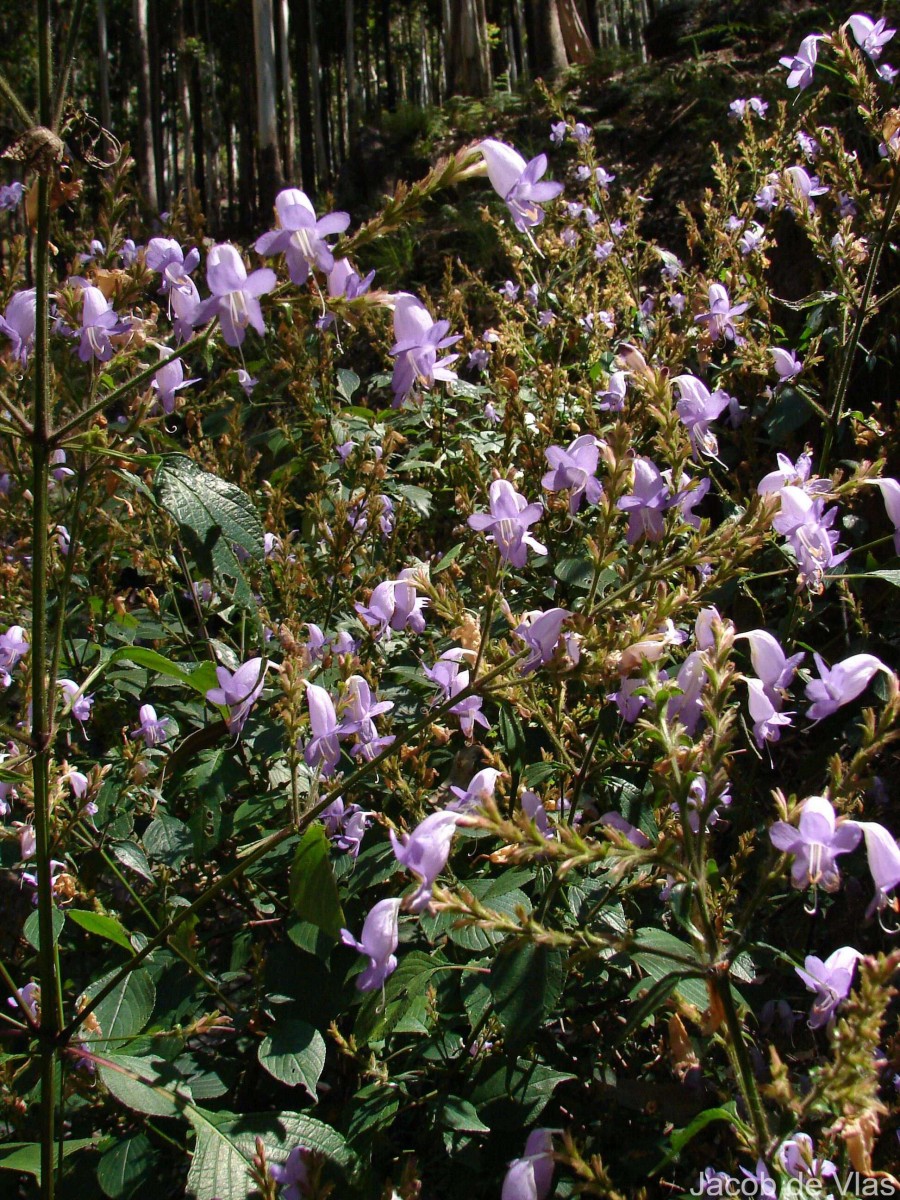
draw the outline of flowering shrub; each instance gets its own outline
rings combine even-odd
[[[529,159],[496,137],[462,148],[357,230],[344,212],[318,217],[303,191],[286,189],[254,250],[193,240],[176,212],[142,247],[109,174],[105,243],[88,255],[50,217],[51,162],[37,161],[22,187],[38,191],[34,286],[27,286],[20,241],[4,284],[0,466],[5,554],[0,667],[2,857],[7,880],[0,1167],[78,1196],[300,1197],[633,1195],[660,1187],[717,1193],[748,1180],[763,1194],[890,1181],[899,1057],[894,993],[900,820],[891,762],[900,711],[896,630],[884,616],[896,596],[899,483],[884,471],[897,437],[870,377],[896,348],[896,289],[889,280],[900,186],[898,119],[881,55],[893,31],[862,14],[782,60],[789,89],[819,89],[803,107],[757,97],[730,105],[744,135],[696,211],[685,208],[686,248],[679,255],[644,235],[649,189],[619,185],[588,128],[555,111],[545,151]],[[448,264],[444,289],[431,296],[385,291],[365,272],[367,252],[449,187],[482,191],[484,218],[507,262],[499,279]],[[782,237],[805,247],[810,285],[792,299],[769,283]],[[50,276],[50,234],[70,261]]]

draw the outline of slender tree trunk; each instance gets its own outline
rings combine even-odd
[[[276,193],[282,181],[282,174],[278,143],[277,106],[276,102],[277,82],[272,0],[253,0],[253,18],[256,73],[256,121],[259,167],[259,180],[260,204],[264,215],[268,215],[274,203]]]
[[[593,48],[588,34],[574,0],[555,0],[558,11],[560,27],[569,63],[584,65],[591,61],[593,54]]]
[[[553,78],[569,65],[561,25],[557,0],[528,0],[528,9],[530,18],[529,41],[534,50],[534,69],[537,74]]]
[[[208,97],[208,110],[204,124],[203,152],[204,156],[205,208],[209,233],[218,235],[221,225],[222,197],[221,193],[219,149],[222,143],[222,115],[219,90],[218,43],[213,37],[208,0],[196,0],[199,7],[198,16],[198,26],[202,18],[206,54],[202,69],[205,90]]]
[[[289,23],[290,17],[288,0],[275,0],[276,33],[278,46],[279,80],[282,120],[281,124],[282,134],[281,150],[284,176],[286,180],[292,181],[294,177],[294,151],[296,134],[293,90],[290,67],[289,40],[290,30]]]
[[[382,0],[381,7],[381,29],[384,57],[387,107],[391,112],[396,108],[397,98],[392,48],[391,29],[391,0]]]
[[[328,162],[322,92],[323,80],[319,54],[317,0],[306,0],[308,15],[308,47],[310,72],[311,109],[317,182],[323,186],[328,174]]]
[[[490,91],[492,82],[487,27],[487,20],[484,0],[449,0],[449,23],[447,44],[448,84],[450,94],[473,96],[486,96]]]
[[[240,106],[238,116],[239,139],[238,144],[238,169],[237,173],[240,216],[241,224],[246,228],[255,224],[257,215],[256,170],[254,147],[254,109],[255,89],[254,72],[247,70],[239,73]],[[240,23],[239,35],[244,45],[249,44],[253,36],[252,23],[252,14],[248,8],[242,6],[237,13]],[[267,221],[270,215],[268,211],[264,214]]]
[[[167,201],[166,172],[166,149],[163,128],[163,112],[164,86],[158,15],[158,7],[155,3],[149,6],[149,20],[148,24],[150,61],[150,110],[155,167],[157,198],[160,208],[165,209]]]
[[[305,191],[314,197],[316,191],[315,151],[312,114],[312,100],[309,53],[309,25],[308,0],[293,0],[293,19],[295,31],[295,71],[298,105],[300,115],[299,130],[300,172],[301,184]]]
[[[188,33],[191,43],[190,64],[188,74],[188,86],[192,119],[192,130],[193,182],[197,201],[204,213],[208,213],[207,196],[205,138],[206,120],[200,55],[197,48],[202,44],[201,30],[197,5],[197,0],[190,0],[187,12],[188,22]]]
[[[110,103],[109,80],[109,57],[106,6],[105,0],[96,0],[98,49],[98,62],[101,122],[105,130],[110,130],[112,121]]]
[[[156,182],[156,169],[150,108],[150,62],[148,32],[148,9],[147,0],[134,0],[133,10],[138,56],[138,150],[137,159],[139,180],[149,207],[155,211],[159,208]]]
[[[348,156],[353,156],[358,143],[360,102],[359,84],[356,59],[355,28],[355,7],[354,0],[344,0],[344,66],[346,81],[347,147]]]
[[[189,209],[196,208],[196,199],[194,191],[193,130],[189,82],[189,70],[184,7],[184,0],[177,0],[176,13],[177,43],[177,82],[178,106],[181,118],[181,145],[183,164],[182,180],[186,203]]]

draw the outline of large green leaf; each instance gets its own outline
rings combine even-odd
[[[26,939],[36,950],[40,950],[40,921],[39,912],[36,910],[30,913],[23,926],[23,933]],[[58,942],[66,917],[66,913],[54,907],[52,911],[52,927],[54,944]]]
[[[334,938],[338,938],[345,921],[330,861],[330,844],[323,826],[317,822],[308,828],[298,844],[290,871],[289,892],[292,905],[296,914],[306,921],[316,926]]]
[[[565,954],[557,949],[528,942],[506,945],[497,955],[491,968],[490,983],[495,1011],[503,1027],[508,1043],[519,1045],[537,1031],[541,1022],[553,1009],[561,994],[565,978]]]
[[[155,1002],[155,988],[150,973],[140,966],[122,979],[100,1003],[94,1012],[101,1031],[97,1039],[88,1039],[88,1048],[93,1052],[101,1054],[121,1048],[123,1042],[138,1035],[150,1020]],[[105,987],[116,972],[112,972],[87,988],[85,992],[86,999],[91,999]]]
[[[193,836],[185,823],[169,814],[160,811],[148,827],[143,836],[143,843],[148,855],[151,860],[162,862],[175,871],[193,851]]]
[[[354,1027],[354,1036],[360,1044],[382,1039],[399,1024],[415,1004],[420,1003],[436,971],[448,965],[445,957],[439,953],[426,954],[420,951],[411,951],[401,957],[398,967],[387,980],[384,991],[372,992],[359,1011]]]
[[[348,1175],[355,1169],[355,1157],[342,1136],[329,1126],[310,1117],[292,1113],[238,1115],[227,1112],[212,1112],[189,1106],[186,1114],[197,1135],[191,1166],[187,1181],[187,1193],[199,1200],[245,1200],[250,1191],[248,1169],[256,1150],[255,1141],[258,1136],[263,1141],[269,1161],[281,1163],[298,1144],[321,1154]]]
[[[118,1143],[100,1159],[97,1170],[97,1181],[104,1194],[112,1200],[127,1200],[139,1186],[148,1184],[159,1154],[144,1133],[139,1133]]]
[[[0,1168],[32,1175],[39,1183],[41,1175],[41,1143],[8,1142],[0,1147]],[[63,1143],[63,1155],[67,1156],[80,1150],[93,1147],[95,1143],[93,1139],[73,1139]]]
[[[71,921],[88,932],[118,945],[129,952],[133,950],[126,931],[117,918],[87,910],[69,909],[68,916]]]
[[[176,1116],[186,1103],[187,1091],[182,1086],[179,1095],[175,1092],[181,1085],[181,1079],[171,1064],[157,1056],[137,1057],[119,1054],[110,1054],[98,1067],[99,1076],[112,1095],[127,1107],[137,1112],[158,1116]]]
[[[302,1086],[312,1099],[316,1099],[316,1086],[324,1067],[326,1046],[321,1033],[305,1021],[293,1019],[278,1020],[259,1046],[258,1060],[267,1072],[280,1081],[291,1086]]]
[[[251,591],[233,548],[238,547],[259,564],[264,561],[264,538],[262,525],[253,503],[238,487],[203,469],[186,455],[165,455],[154,476],[154,492],[158,503],[174,520],[200,568],[220,581],[234,580],[234,602],[255,610]]]

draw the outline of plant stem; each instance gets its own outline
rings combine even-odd
[[[729,976],[717,973],[713,980],[713,987],[721,1003],[730,1044],[742,1092],[748,1107],[755,1132],[757,1157],[766,1161],[770,1139],[767,1121],[744,1037],[743,1029],[735,1004]]]
[[[854,360],[864,325],[869,315],[869,304],[882,254],[889,237],[890,231],[900,200],[900,167],[895,167],[894,177],[886,205],[878,238],[872,252],[850,339],[847,344],[836,391],[825,433],[818,472],[823,475],[827,472],[830,456],[836,437],[849,385]]]
[[[53,99],[52,129],[58,133],[71,70],[74,63],[76,44],[86,3],[86,0],[75,0],[69,26],[65,49],[62,56],[59,74]]]
[[[0,94],[16,115],[23,126],[30,129],[35,123],[34,116],[28,110],[22,102],[2,71],[0,71]]]

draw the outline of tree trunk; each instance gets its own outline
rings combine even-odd
[[[570,64],[584,65],[590,62],[593,56],[593,47],[574,0],[556,0],[561,31],[567,56]]]
[[[529,38],[533,53],[533,67],[536,74],[552,78],[557,75],[569,65],[561,25],[557,0],[527,0],[527,8],[529,20]]]
[[[328,161],[322,93],[322,73],[319,52],[317,7],[317,0],[307,0],[308,20],[308,45],[310,73],[311,111],[313,130],[316,176],[318,186],[324,186],[328,174]]]
[[[290,67],[289,42],[289,23],[290,17],[288,0],[275,0],[275,13],[279,68],[279,83],[281,100],[282,130],[281,150],[284,178],[290,182],[294,179],[295,120],[293,91]]]
[[[165,97],[162,56],[160,45],[158,13],[158,6],[154,4],[149,6],[149,19],[148,23],[150,62],[150,110],[155,166],[157,199],[160,209],[167,207],[166,165],[166,148],[163,127],[163,104]]]
[[[137,159],[139,180],[149,207],[157,212],[159,206],[156,182],[156,169],[150,108],[150,62],[148,32],[148,11],[147,0],[134,0],[133,9],[138,55],[138,134]]]
[[[488,95],[492,85],[485,4],[484,0],[450,0],[447,36],[448,88],[450,94],[478,97]]]
[[[525,22],[522,0],[510,0],[511,14],[511,26],[514,38],[514,46],[518,61],[518,72],[520,77],[527,79],[530,75],[530,65]]]
[[[282,181],[281,163],[279,154],[276,97],[276,66],[272,0],[253,0],[253,18],[256,73],[256,123],[259,169],[259,182],[260,204],[263,214],[268,217]]]
[[[190,0],[188,11],[188,28],[192,46],[188,82],[192,120],[192,149],[194,170],[193,181],[197,200],[204,213],[208,213],[207,192],[205,138],[205,109],[201,71],[201,57],[196,48],[202,43],[197,0]]]
[[[292,0],[292,19],[295,31],[295,76],[299,117],[299,166],[300,184],[310,196],[314,196],[316,191],[315,152],[313,134],[308,31],[309,27],[308,0]]]
[[[386,107],[392,112],[396,107],[397,99],[391,39],[391,0],[382,0],[381,9],[381,30],[384,56],[386,91]]]
[[[354,154],[358,141],[360,104],[359,97],[359,84],[356,61],[355,30],[355,7],[354,0],[344,0],[344,65],[346,84],[347,145],[349,157]]]
[[[109,62],[108,35],[105,0],[97,0],[98,67],[99,77],[100,103],[101,124],[105,130],[111,130],[111,115],[109,85]]]

